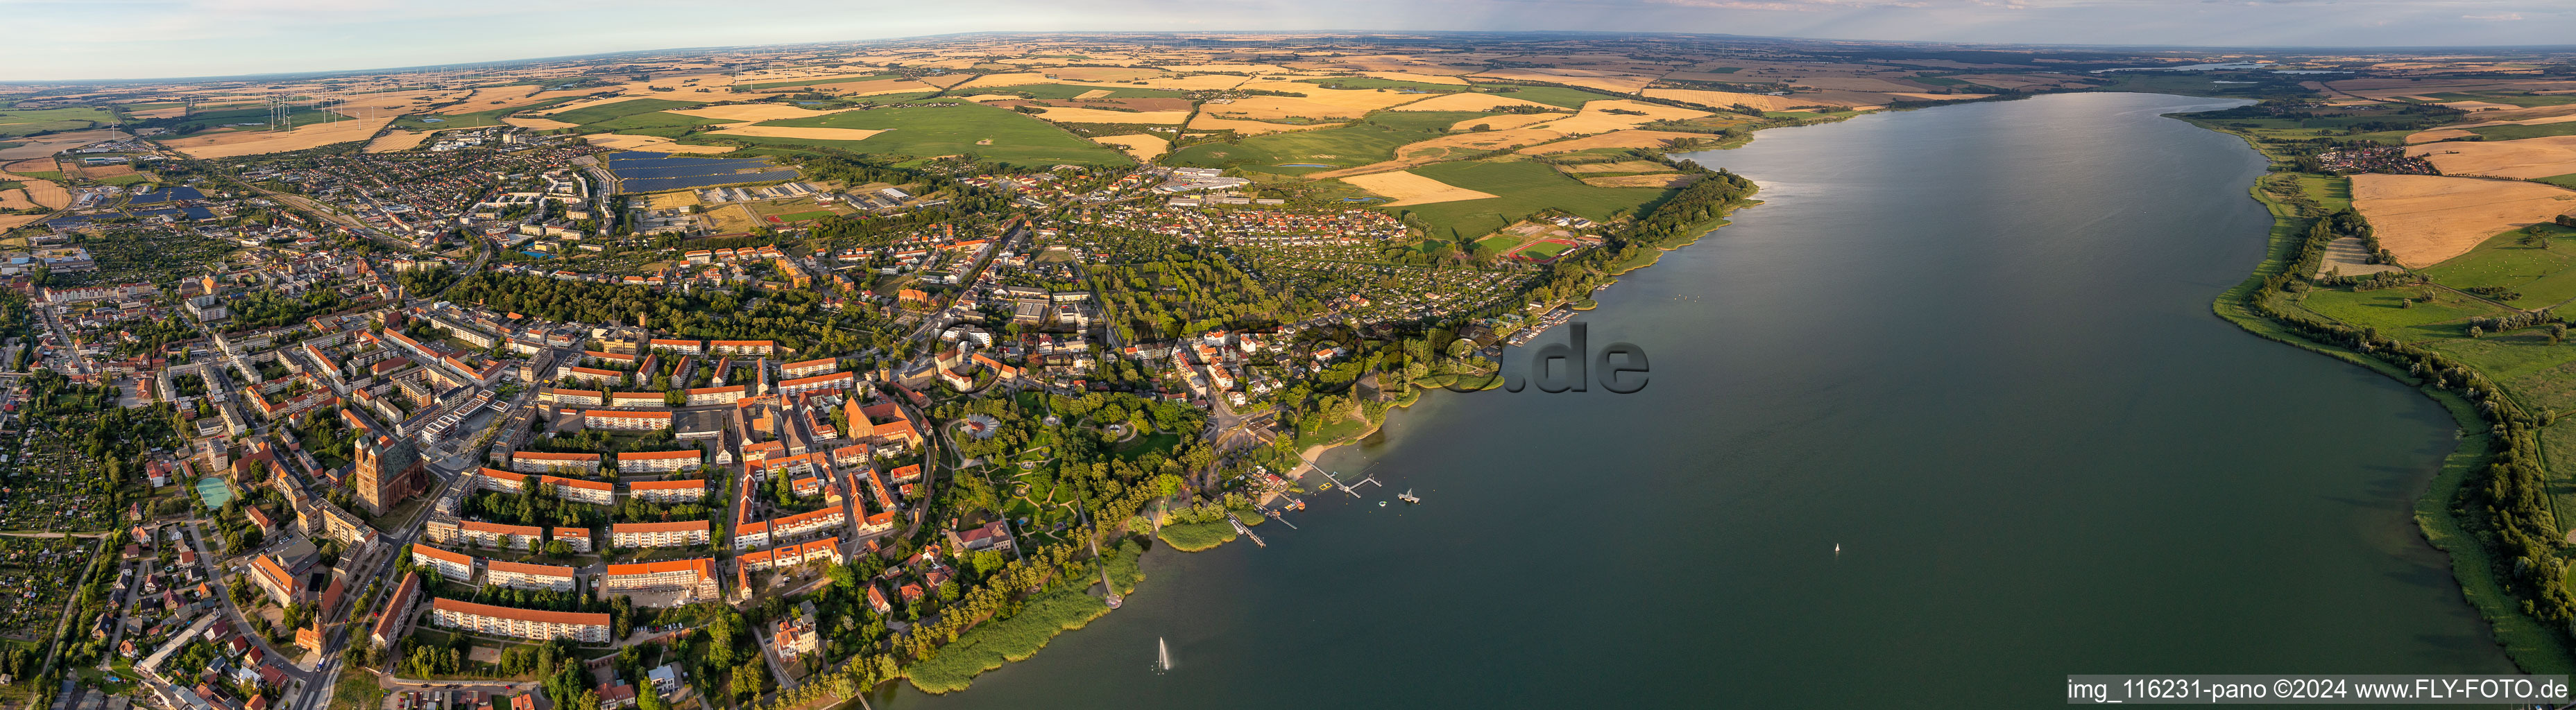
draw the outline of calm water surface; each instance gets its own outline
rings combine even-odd
[[[1633,341],[1653,355],[1652,385],[1640,394],[1440,393],[1397,415],[1382,440],[1328,456],[1329,469],[1376,474],[1390,488],[1311,496],[1315,508],[1259,530],[1272,544],[1147,556],[1148,580],[1124,608],[953,695],[930,698],[906,688],[872,697],[877,707],[1026,708],[1606,707],[1624,704],[1843,708],[1870,701],[1939,708],[2061,707],[2065,673],[2455,673],[2511,670],[2409,518],[2410,503],[2453,444],[2453,424],[2436,405],[2383,376],[2247,335],[2209,314],[2209,302],[2259,261],[2268,218],[2245,192],[2264,164],[2238,140],[2158,116],[2229,103],[2162,95],[2080,94],[1867,116],[1836,124],[1766,131],[1748,147],[1689,156],[1758,180],[1768,204],[1739,212],[1735,224],[1624,279],[1586,316],[1594,343]],[[1157,638],[1169,640],[1176,668],[1152,668]],[[1424,505],[1377,505],[1409,487]]]

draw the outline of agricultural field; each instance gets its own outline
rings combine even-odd
[[[46,109],[0,109],[0,138],[24,136],[40,133],[89,129],[116,120],[107,110],[91,107],[66,107]]]
[[[1492,198],[1386,208],[1391,212],[1426,223],[1428,236],[1444,239],[1464,239],[1491,233],[1541,210],[1555,208],[1601,222],[1629,213],[1667,193],[1662,187],[1608,188],[1590,186],[1560,173],[1548,165],[1525,161],[1444,162],[1415,168],[1409,171],[1454,187],[1496,195]]]
[[[549,120],[582,125],[598,124],[629,116],[698,106],[705,102],[639,98],[564,111],[546,116]]]
[[[2576,298],[2576,230],[2549,224],[2538,224],[2495,235],[2467,253],[2421,271],[2436,282],[2461,289],[2500,288],[2519,294],[2519,298],[2497,299],[2520,308],[2549,308]]]
[[[760,122],[753,127],[825,128],[885,131],[857,140],[842,140],[725,134],[723,138],[765,145],[823,145],[861,153],[909,155],[915,157],[973,154],[986,160],[1025,165],[1068,163],[1098,165],[1125,165],[1133,162],[1118,151],[1083,140],[1049,124],[1009,110],[974,104],[960,104],[952,106],[895,107],[843,112],[807,118]]]
[[[1247,137],[1228,143],[1199,144],[1177,150],[1164,160],[1167,164],[1196,167],[1233,167],[1250,171],[1296,175],[1325,169],[1361,166],[1391,160],[1402,146],[1447,135],[1450,125],[1485,117],[1490,114],[1463,112],[1388,112],[1379,112],[1351,125],[1335,128]]]

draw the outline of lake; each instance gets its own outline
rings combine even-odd
[[[1651,384],[1641,393],[1437,393],[1393,416],[1381,439],[1327,456],[1328,469],[1374,475],[1388,487],[1309,495],[1314,508],[1257,529],[1271,544],[1147,556],[1147,579],[1126,606],[956,694],[932,698],[903,687],[871,697],[876,707],[1225,708],[1666,706],[1847,707],[1871,701],[1954,709],[2061,705],[2066,673],[2468,673],[2512,670],[2410,519],[2411,503],[2454,444],[2454,422],[2414,390],[2358,367],[2254,337],[2211,315],[2208,304],[2260,261],[2269,217],[2246,193],[2265,163],[2239,140],[2159,116],[2240,102],[2105,92],[1950,106],[1763,132],[1747,147],[1687,156],[1759,181],[1766,204],[1737,212],[1734,224],[1625,278],[1584,315],[1593,345],[1634,342],[1652,356]],[[1157,639],[1169,642],[1174,668],[1153,668]],[[1410,488],[1424,503],[1378,505]]]

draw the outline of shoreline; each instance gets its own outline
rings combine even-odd
[[[2220,293],[2212,302],[2212,313],[2255,336],[2354,364],[2409,386],[2444,408],[2452,417],[2460,435],[2457,444],[2412,503],[2417,536],[2447,558],[2463,601],[2487,624],[2491,639],[2517,667],[2528,673],[2564,673],[2576,671],[2576,652],[2560,634],[2522,610],[2521,603],[2495,574],[2494,551],[2488,549],[2479,532],[2468,527],[2454,504],[2465,492],[2471,472],[2485,466],[2496,456],[2496,436],[2488,432],[2495,425],[2464,396],[2428,383],[2377,356],[2312,338],[2249,304],[2268,279],[2286,273],[2296,255],[2298,227],[2305,222],[2294,210],[2264,194],[2261,179],[2276,174],[2297,174],[2280,169],[2280,162],[2252,136],[2180,114],[2167,114],[2195,127],[2239,138],[2267,163],[2247,192],[2273,216],[2264,257],[2242,282]]]

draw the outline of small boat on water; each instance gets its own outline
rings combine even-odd
[[[1419,498],[1413,495],[1412,491],[1409,489],[1404,493],[1399,495],[1398,499],[1409,504],[1417,504],[1421,502]]]

